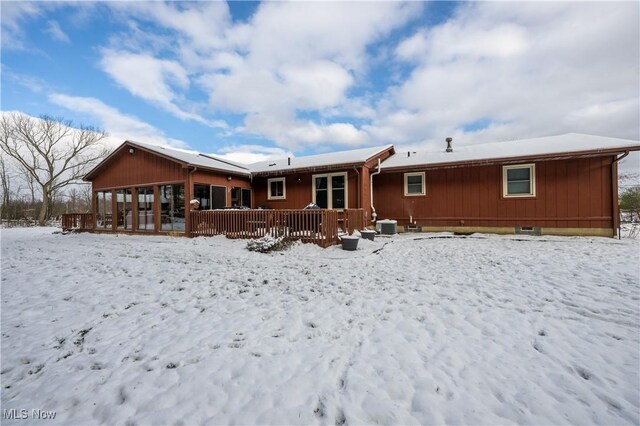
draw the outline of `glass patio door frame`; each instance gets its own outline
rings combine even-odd
[[[316,192],[317,194],[316,179],[319,178],[327,178],[327,208],[330,209],[340,210],[341,211],[348,208],[348,172],[336,172],[338,173],[316,174],[312,175],[312,202],[316,205]],[[343,176],[344,180],[344,198],[345,200],[343,208],[333,208],[333,191],[332,178],[337,176]]]

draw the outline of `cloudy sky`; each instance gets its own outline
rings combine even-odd
[[[235,159],[250,160],[285,153],[300,155],[392,143],[404,150],[441,146],[448,135],[461,145],[576,132],[632,139],[640,139],[640,56],[639,2],[585,2],[371,2],[229,2],[171,2],[39,3],[2,1],[2,110],[58,116],[109,130],[114,141],[129,139],[220,154],[244,153]]]

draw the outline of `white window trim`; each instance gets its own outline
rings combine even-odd
[[[333,210],[332,203],[332,198],[331,196],[333,188],[332,187],[331,177],[336,176],[344,176],[345,188],[345,205],[344,209],[348,209],[348,172],[338,172],[340,173],[318,174],[312,175],[312,202],[316,205],[316,178],[327,177],[327,194],[328,208]],[[339,207],[338,211],[342,211],[343,209]]]
[[[513,198],[532,197],[536,197],[536,185],[535,164],[522,164],[506,166],[503,166],[503,198]],[[530,168],[530,192],[525,194],[508,194],[507,170],[516,169],[522,169],[525,168]]]
[[[286,199],[286,177],[281,177],[279,178],[274,178],[268,179],[268,200],[282,200]],[[279,181],[283,182],[283,195],[281,196],[272,196],[271,191],[271,183],[274,182],[279,182]]]
[[[404,195],[407,196],[425,196],[426,194],[426,189],[425,172],[414,172],[410,173],[404,173]],[[410,177],[411,176],[421,176],[422,180],[422,191],[419,193],[409,193],[408,190],[408,177]]]

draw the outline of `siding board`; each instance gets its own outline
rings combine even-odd
[[[611,170],[610,161],[588,159],[536,162],[536,196],[523,198],[503,198],[502,193],[502,165],[470,166],[465,172],[462,168],[436,169],[426,170],[427,197],[405,197],[398,193],[403,184],[403,172],[382,172],[374,182],[374,198],[385,201],[376,205],[380,218],[397,219],[400,226],[408,224],[410,215],[420,226],[459,226],[462,219],[465,226],[491,226],[502,227],[521,226],[612,228],[611,208],[605,208],[607,198],[610,204]]]

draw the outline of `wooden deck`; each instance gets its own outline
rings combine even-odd
[[[252,239],[269,235],[273,237],[283,236],[306,243],[312,243],[325,247],[339,243],[339,233],[344,232],[351,233],[364,228],[364,211],[360,209],[349,209],[339,212],[335,210],[287,210],[203,210],[190,212],[191,230],[185,234],[190,237],[224,235],[230,238]],[[90,213],[63,214],[62,221],[62,230],[89,231],[94,231],[94,215]],[[131,232],[119,230],[117,232]]]
[[[62,215],[62,229],[65,231],[92,231],[94,228],[94,217],[93,213],[68,213]]]

